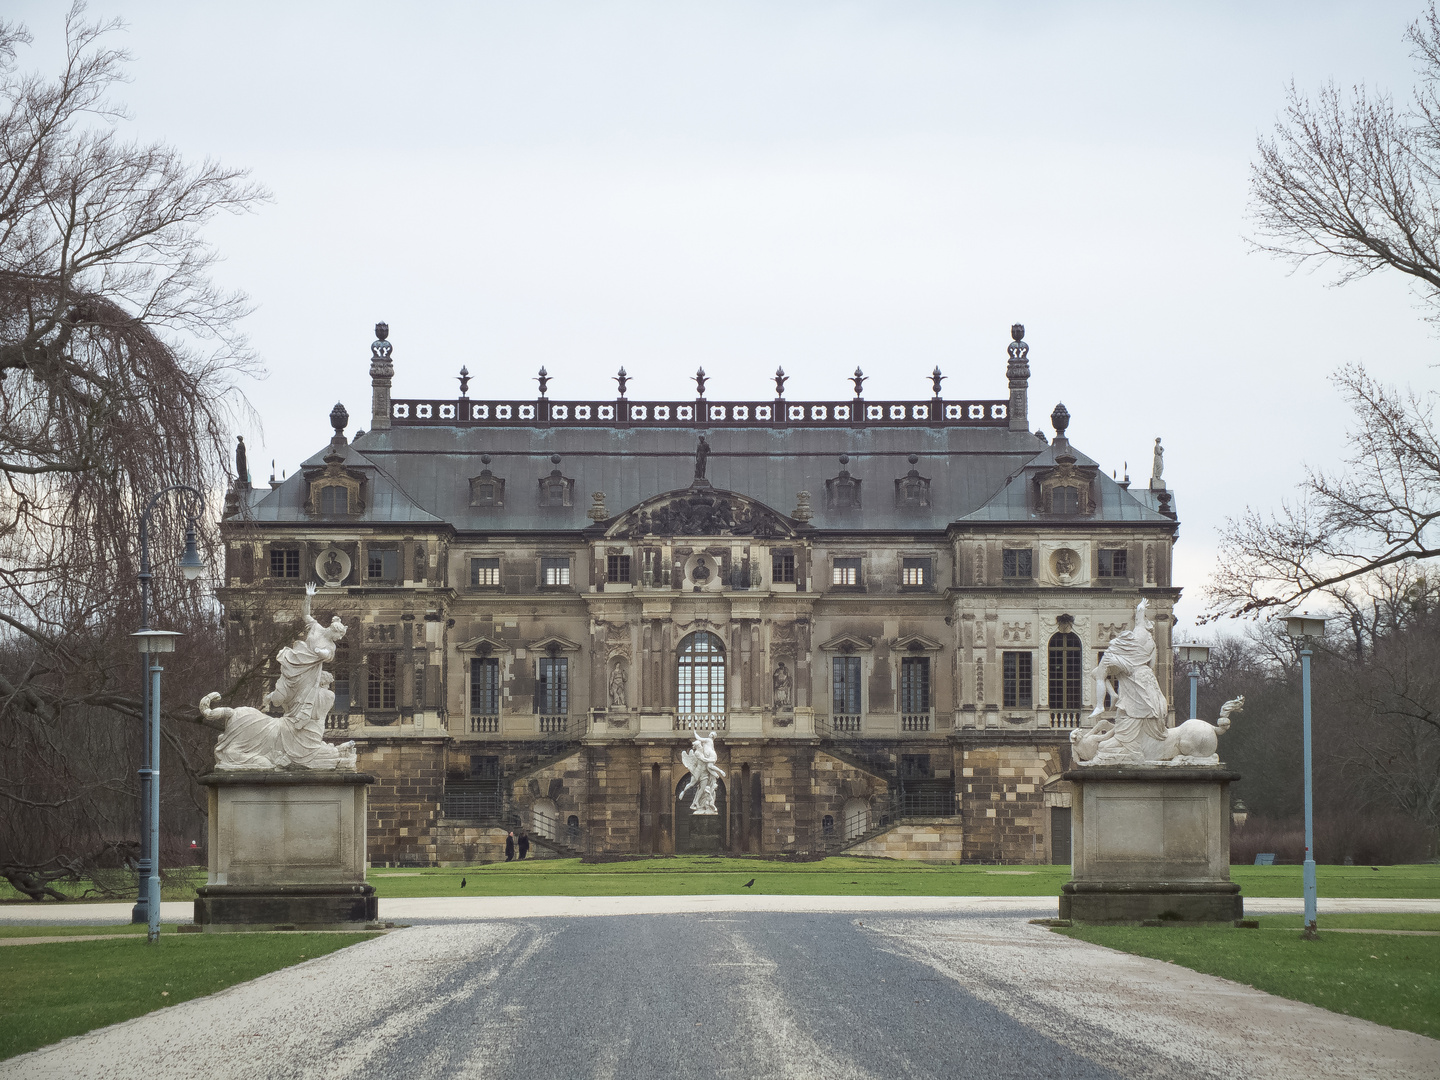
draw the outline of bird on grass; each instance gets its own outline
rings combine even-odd
[[[752,887],[755,883],[755,879],[753,878],[742,887],[747,888]]]
[[[467,879],[463,876],[460,884],[460,888],[465,888],[467,883]]]

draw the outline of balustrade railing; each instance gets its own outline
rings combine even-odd
[[[696,714],[678,713],[675,719],[674,730],[693,731],[722,731],[726,729],[726,714]]]
[[[932,730],[932,717],[930,712],[925,713],[901,714],[901,730],[907,732],[922,732]]]
[[[499,715],[472,715],[469,719],[469,730],[470,734],[493,733],[499,733]]]
[[[832,714],[829,723],[830,728],[837,733],[859,733],[861,729],[861,716],[857,714]]]
[[[568,726],[568,716],[560,715],[541,715],[538,719],[540,733],[566,733]]]
[[[705,398],[665,401],[632,401],[625,399],[577,401],[472,399],[465,397],[448,399],[394,399],[391,404],[391,422],[397,426],[500,426],[535,425],[571,427],[725,427],[1008,426],[1008,400],[972,400],[948,401],[938,398],[897,401],[869,401],[862,398],[821,401],[791,401],[784,399],[749,401],[711,401]]]
[[[1072,729],[1080,726],[1081,710],[1052,710],[1049,714],[1049,727],[1056,729]]]
[[[349,726],[349,718],[348,714],[338,714],[332,712],[326,716],[324,727],[328,731],[341,731],[348,730]]]

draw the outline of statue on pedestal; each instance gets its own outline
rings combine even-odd
[[[277,653],[282,673],[274,689],[262,699],[262,707],[275,706],[283,710],[283,716],[272,716],[255,707],[214,708],[219,693],[208,694],[199,705],[203,717],[225,721],[227,727],[215,747],[217,769],[355,769],[356,753],[353,740],[338,746],[323,741],[325,721],[334,702],[333,675],[323,670],[323,663],[334,658],[336,645],[344,636],[347,628],[337,615],[324,627],[310,615],[310,602],[316,590],[314,583],[308,584],[302,613],[306,628],[305,635]]]
[[[692,814],[699,816],[713,816],[718,814],[716,802],[719,779],[726,774],[718,766],[718,756],[714,746],[715,731],[711,731],[708,737],[702,737],[698,732],[693,736],[692,748],[681,753],[682,764],[690,771],[690,781],[680,793],[677,799],[682,799],[694,788],[695,794],[691,804]]]
[[[1108,680],[1115,679],[1119,687],[1114,696],[1116,714],[1113,720],[1102,719],[1090,729],[1077,729],[1070,733],[1076,765],[1218,765],[1218,736],[1230,728],[1230,714],[1243,708],[1243,696],[1226,702],[1215,725],[1193,718],[1173,728],[1167,728],[1168,705],[1154,674],[1156,647],[1152,632],[1154,624],[1145,620],[1147,601],[1142,599],[1137,606],[1133,628],[1114,637],[1094,670],[1096,705],[1090,716],[1093,720],[1103,713]]]

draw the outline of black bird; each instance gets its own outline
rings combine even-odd
[[[463,876],[460,885],[462,889],[466,887],[467,879]]]
[[[743,886],[741,887],[748,888],[755,884],[755,879],[753,878]]]

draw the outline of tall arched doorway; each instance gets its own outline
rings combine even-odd
[[[691,853],[720,853],[725,850],[727,813],[726,787],[724,780],[717,780],[716,797],[717,814],[696,816],[692,813],[690,804],[693,800],[693,792],[687,793],[684,801],[678,797],[689,781],[691,775],[687,772],[675,787],[676,800],[674,820],[675,824],[675,850],[676,854]]]

